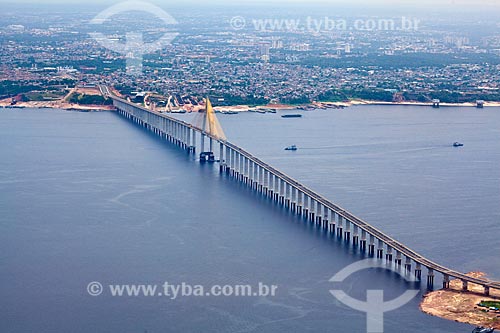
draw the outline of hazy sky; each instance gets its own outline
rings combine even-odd
[[[353,5],[357,4],[380,5],[416,5],[420,6],[451,5],[493,5],[500,6],[500,0],[236,0],[217,0],[213,1],[209,0],[188,0],[189,3],[198,2],[206,4],[213,3],[243,4],[248,5],[254,3],[281,3],[285,4],[289,3],[302,4],[308,4],[312,2],[326,4],[349,4]],[[122,2],[119,0],[89,0],[85,1],[77,0],[0,0],[0,3],[36,3],[40,4],[47,3],[87,3],[91,2],[100,3],[115,3]],[[179,3],[177,0],[149,0],[149,2],[160,4]]]

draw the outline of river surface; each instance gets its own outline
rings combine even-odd
[[[473,327],[427,316],[417,309],[425,287],[409,282],[391,270],[369,269],[356,273],[338,285],[328,280],[343,268],[364,258],[363,254],[278,207],[229,178],[219,175],[217,167],[199,164],[193,158],[112,112],[83,113],[54,110],[0,110],[0,332],[366,332],[366,315],[338,302],[328,290],[339,289],[360,300],[365,300],[368,289],[383,290],[388,301],[415,287],[422,292],[409,303],[384,315],[385,332],[470,332]],[[500,109],[441,108],[363,106],[340,110],[305,112],[301,119],[285,119],[276,114],[218,115],[228,139],[305,184],[433,260],[461,271],[481,270],[500,280]],[[188,284],[205,286],[265,283],[278,286],[275,297],[180,297],[174,300],[167,297],[112,297],[108,291],[94,298],[87,293],[87,285],[92,281],[108,284]],[[282,150],[293,143],[300,148],[295,153]],[[461,148],[450,147],[455,140],[466,144]],[[177,116],[188,121],[191,115]]]

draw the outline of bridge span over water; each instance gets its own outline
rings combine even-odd
[[[408,275],[412,272],[418,280],[422,280],[422,270],[426,270],[428,288],[433,288],[436,272],[443,275],[443,288],[449,288],[451,278],[460,279],[464,291],[468,290],[469,282],[482,286],[485,295],[489,295],[491,289],[500,290],[500,283],[480,278],[475,278],[440,265],[419,254],[338,205],[236,145],[226,140],[210,106],[206,111],[208,120],[201,128],[164,114],[157,113],[113,95],[106,87],[101,89],[107,97],[111,98],[120,115],[152,131],[152,132],[192,154],[199,150],[200,162],[219,162],[220,170],[297,214],[307,219],[340,238],[343,238],[370,256],[385,260],[399,267],[403,266]],[[197,147],[197,135],[201,136]],[[214,158],[217,150],[218,158]]]

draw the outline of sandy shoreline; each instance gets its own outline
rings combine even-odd
[[[379,101],[361,100],[353,100],[345,104],[352,105],[391,105],[414,106],[421,106],[432,107],[432,103],[415,102],[411,101],[399,102],[383,102]],[[439,104],[442,107],[476,107],[476,103],[443,103],[443,102]],[[485,102],[484,105],[486,107],[500,107],[500,102]]]
[[[352,100],[348,102],[316,102],[300,106],[296,105],[280,104],[270,104],[258,106],[241,105],[223,106],[217,106],[213,108],[217,111],[226,112],[226,111],[237,112],[244,112],[271,109],[283,111],[302,110],[304,107],[310,110],[317,109],[335,109],[353,106],[370,105],[393,106],[413,106],[432,107],[432,103],[410,102],[388,102],[364,100]],[[13,106],[10,105],[10,99],[0,100],[0,107],[9,108],[49,108],[70,110],[93,111],[105,111],[114,110],[113,105],[84,105],[68,103],[64,100],[48,101],[42,101],[20,102]],[[440,107],[476,107],[476,103],[441,103]],[[500,102],[485,102],[484,107],[500,107]]]
[[[302,107],[330,108],[343,108],[352,106],[369,105],[394,106],[413,106],[432,107],[432,103],[415,102],[411,101],[403,102],[389,102],[365,100],[352,100],[348,102],[314,102],[310,104],[302,105]],[[252,111],[262,109],[289,110],[296,110],[301,106],[284,104],[270,104],[253,107],[246,105],[240,105],[221,107],[217,107],[214,109],[221,111],[233,111],[237,112]],[[476,107],[476,103],[440,103],[440,107]],[[500,107],[500,102],[485,102],[483,107]]]
[[[17,109],[26,108],[40,108],[61,109],[65,110],[86,111],[108,111],[116,109],[111,105],[84,105],[68,103],[59,101],[29,102],[19,102],[15,105],[11,105],[9,101],[0,101],[0,107]]]
[[[500,291],[492,290],[490,296],[482,295],[483,291],[483,287],[478,285],[470,284],[467,292],[461,291],[462,283],[458,280],[452,280],[450,283],[450,289],[433,291],[425,295],[420,305],[420,309],[427,314],[445,319],[477,326],[489,327],[497,329],[500,329],[500,312],[486,309],[478,306],[481,301],[500,301]],[[466,275],[477,277],[484,277],[486,274],[479,272],[474,272]]]

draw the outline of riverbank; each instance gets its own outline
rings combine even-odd
[[[473,284],[469,284],[467,292],[462,291],[462,283],[458,280],[451,280],[449,289],[433,291],[425,295],[420,305],[420,309],[425,313],[445,319],[477,326],[490,327],[500,330],[500,312],[481,307],[478,304],[483,301],[496,301],[500,300],[500,291],[491,289],[491,296],[483,296],[483,286]],[[479,272],[473,272],[466,275],[479,278],[484,278],[486,274]]]
[[[75,87],[68,90],[65,95],[57,99],[43,100],[29,100],[22,94],[16,97],[0,100],[0,107],[9,108],[36,108],[45,109],[43,108],[59,109],[77,111],[107,111],[115,109],[113,105],[103,105],[99,103],[92,102],[88,103],[79,103],[79,99],[72,99],[73,96],[87,97],[90,96],[92,97],[97,96],[104,101],[104,98],[101,98],[102,94],[98,87]],[[118,94],[119,93],[113,89],[114,94]]]
[[[0,101],[0,107],[7,108],[20,109],[24,108],[55,109],[60,109],[74,111],[106,111],[115,110],[114,106],[110,105],[84,105],[64,102],[58,101],[54,101],[34,102],[36,101],[28,102],[19,102],[14,105],[7,101]]]
[[[432,107],[432,104],[419,102],[388,102],[365,100],[352,100],[348,102],[315,102],[308,104],[301,105],[281,104],[270,104],[258,106],[240,105],[224,106],[214,107],[215,110],[221,112],[247,112],[261,110],[269,110],[269,109],[282,111],[305,110],[311,111],[317,109],[341,109],[353,106],[368,105],[397,106],[413,106]],[[18,102],[14,105],[11,105],[11,99],[0,100],[0,107],[9,108],[9,107],[18,108],[51,108],[68,110],[87,111],[105,111],[114,110],[113,105],[87,105],[71,103],[67,102],[67,98],[53,101],[40,101]],[[440,107],[476,107],[476,103],[441,103]],[[500,107],[500,102],[485,102],[484,107]],[[193,108],[188,112],[196,112],[203,107]]]
[[[244,112],[266,109],[283,110],[281,111],[292,110],[297,110],[332,109],[340,109],[353,106],[366,105],[398,106],[411,106],[432,107],[432,103],[415,102],[411,101],[399,102],[389,102],[366,100],[353,100],[346,102],[315,102],[308,104],[299,105],[283,104],[270,104],[258,106],[238,105],[213,108],[218,111],[223,111]],[[440,103],[440,107],[477,107],[476,103]],[[485,102],[483,107],[500,107],[500,102]]]
[[[350,106],[357,105],[391,105],[414,106],[419,106],[432,107],[432,103],[417,102],[413,101],[395,102],[372,101],[370,100],[352,100],[345,104]],[[470,103],[445,103],[441,102],[440,105],[442,107],[476,107],[476,103],[468,102]],[[485,102],[484,105],[486,107],[500,107],[500,102]]]

